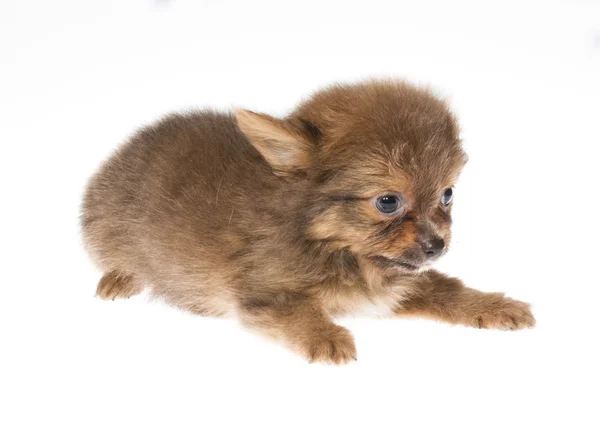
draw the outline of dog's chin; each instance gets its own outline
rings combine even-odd
[[[427,270],[430,266],[432,262],[428,261],[418,263],[406,261],[400,258],[396,259],[389,258],[385,256],[379,255],[374,255],[369,257],[369,260],[377,266],[383,269],[389,270],[394,269],[401,272],[408,273],[419,273]]]

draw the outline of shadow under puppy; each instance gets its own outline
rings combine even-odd
[[[245,326],[280,340],[311,361],[344,363],[357,358],[352,334],[332,321],[333,316],[366,310],[388,315],[417,315],[480,328],[518,329],[535,325],[528,305],[496,293],[482,293],[427,267],[444,253],[449,246],[453,185],[467,159],[460,144],[456,122],[445,103],[426,91],[398,81],[374,81],[350,85],[337,85],[318,92],[283,119],[240,109],[233,114],[202,111],[171,115],[137,133],[112,156],[91,179],[83,201],[82,224],[86,248],[104,273],[96,292],[102,298],[128,297],[149,286],[153,294],[176,306],[199,314],[238,317]]]

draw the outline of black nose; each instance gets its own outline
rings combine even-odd
[[[431,238],[425,240],[421,242],[421,246],[424,252],[427,257],[433,257],[438,255],[441,253],[445,246],[444,240],[440,238]]]

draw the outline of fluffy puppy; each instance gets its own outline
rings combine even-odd
[[[446,105],[429,92],[399,81],[375,81],[352,85],[337,85],[318,92],[283,119],[239,109],[235,114],[201,111],[172,115],[142,130],[116,151],[91,180],[84,197],[81,221],[86,248],[104,273],[96,292],[102,298],[128,297],[149,286],[153,294],[180,308],[202,315],[235,316],[247,327],[283,342],[309,360],[341,364],[357,358],[352,334],[332,321],[332,317],[364,310],[389,315],[417,315],[479,328],[518,329],[535,325],[528,305],[496,293],[482,293],[427,267],[447,251],[450,239],[453,186],[466,160],[458,135],[457,123]]]

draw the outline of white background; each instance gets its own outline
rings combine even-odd
[[[215,1],[1,1],[0,6],[0,251],[0,433],[125,433],[269,433],[320,432],[493,433],[600,433],[599,322],[598,235],[598,147],[600,143],[600,5],[598,1],[438,2]],[[456,191],[453,248],[437,267],[485,291],[500,291],[533,304],[538,328],[519,332],[476,330],[417,320],[350,319],[342,321],[356,336],[359,362],[341,368],[308,364],[285,350],[240,329],[233,321],[192,316],[143,297],[109,303],[93,297],[99,275],[82,250],[78,226],[79,201],[86,181],[101,161],[134,130],[170,111],[198,106],[244,107],[283,115],[308,93],[330,82],[391,75],[430,85],[449,99],[460,119],[470,160]]]

